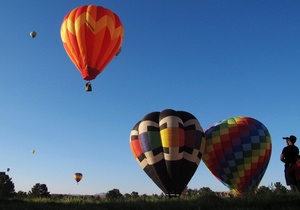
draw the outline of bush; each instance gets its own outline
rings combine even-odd
[[[286,194],[288,192],[287,188],[280,183],[281,182],[277,182],[275,183],[274,184],[274,192],[278,194]]]
[[[256,192],[259,196],[260,195],[272,194],[272,190],[270,188],[265,186],[262,186],[258,188]]]
[[[46,184],[44,184],[36,183],[33,187],[31,191],[30,190],[28,194],[32,197],[50,197],[50,192],[48,192],[48,188],[47,188]]]
[[[119,189],[115,189],[108,191],[106,195],[106,198],[109,200],[116,200],[121,198],[124,196],[120,193]]]

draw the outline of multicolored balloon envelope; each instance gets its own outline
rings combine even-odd
[[[80,182],[83,176],[82,173],[75,173],[73,176],[77,183],[78,184],[79,180]]]
[[[248,193],[256,190],[265,172],[269,162],[271,154],[272,146],[270,134],[266,127],[262,123],[255,119],[248,117],[234,117],[215,124],[205,131],[206,143],[206,147],[202,159],[212,174],[231,190],[237,194]]]
[[[159,112],[153,112],[147,115],[133,127],[130,136],[130,147],[135,158],[141,167],[154,182],[165,194],[172,195],[180,195],[194,174],[199,164],[205,148],[205,140],[204,133],[200,124],[196,118],[190,113],[183,111],[176,111],[169,109]]]
[[[124,35],[124,28],[118,16],[108,9],[107,9],[100,6],[90,5],[88,6],[82,6],[74,9],[66,15],[61,26],[61,37],[65,50],[72,61],[81,73],[84,80],[91,80],[95,79],[97,75],[103,71],[103,70],[116,55],[120,50]]]

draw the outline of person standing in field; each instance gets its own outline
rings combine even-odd
[[[291,137],[284,137],[283,139],[287,140],[286,141],[287,146],[283,148],[282,152],[280,156],[280,160],[284,163],[284,171],[286,183],[289,187],[290,186],[292,192],[297,192],[297,183],[296,181],[294,168],[293,166],[296,162],[297,158],[299,154],[299,149],[298,147],[294,145],[297,139],[294,135],[289,136]]]

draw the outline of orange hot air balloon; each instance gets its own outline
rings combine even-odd
[[[74,9],[66,15],[61,26],[61,37],[65,50],[70,58],[82,75],[83,79],[87,81],[86,86],[86,91],[91,91],[90,81],[96,78],[98,74],[100,74],[109,63],[119,52],[124,38],[124,28],[118,16],[108,9],[102,7],[100,6],[91,5],[87,6],[82,6]]]
[[[76,173],[73,175],[74,179],[77,181],[77,185],[78,183],[82,178],[83,177],[82,173]]]

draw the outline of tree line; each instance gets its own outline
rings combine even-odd
[[[52,197],[62,197],[65,195],[51,195],[48,189],[46,184],[36,183],[28,193],[21,191],[15,192],[15,186],[11,178],[4,172],[0,172],[0,198],[11,198],[15,197],[19,198],[30,197],[46,198],[51,196]],[[108,200],[132,199],[152,197],[163,197],[167,195],[162,194],[158,195],[154,194],[150,196],[145,194],[141,195],[135,191],[128,193],[122,194],[119,189],[112,189],[107,192],[104,197]],[[229,192],[214,192],[208,187],[203,187],[199,189],[189,189],[187,186],[181,195],[183,197],[188,197],[206,195],[216,195],[220,197],[233,197],[234,195]],[[283,194],[288,192],[289,190],[279,182],[277,182],[267,187],[266,186],[262,186],[257,189],[255,193],[258,194],[266,194],[270,193]],[[99,195],[95,197],[100,197]]]

